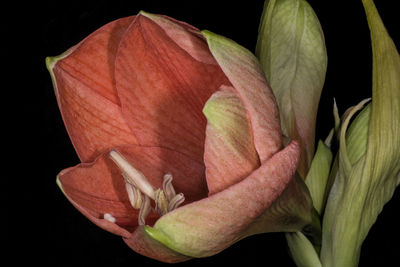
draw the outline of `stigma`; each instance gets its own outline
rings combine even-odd
[[[113,150],[108,154],[121,171],[121,175],[124,177],[126,191],[132,208],[139,209],[138,225],[145,225],[145,220],[152,209],[161,216],[179,207],[185,200],[183,193],[176,194],[175,190],[172,184],[173,176],[168,173],[164,175],[163,179],[162,188],[155,188],[149,181],[143,173],[138,170],[116,150]],[[155,204],[154,208],[151,207],[151,200],[153,200]]]

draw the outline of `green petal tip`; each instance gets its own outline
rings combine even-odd
[[[159,242],[168,248],[179,253],[183,255],[186,255],[180,251],[177,250],[176,247],[170,238],[161,231],[153,227],[146,225],[144,227],[145,232],[150,236],[150,237]],[[191,255],[187,255],[185,256],[189,256]]]

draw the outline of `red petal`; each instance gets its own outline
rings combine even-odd
[[[204,41],[194,34],[183,35],[178,42],[170,38],[173,34],[165,30],[152,20],[142,15],[138,15],[127,31],[120,45],[115,66],[115,74],[118,93],[121,101],[123,113],[129,125],[142,145],[163,146],[188,155],[199,162],[203,162],[203,151],[206,121],[202,113],[202,109],[206,101],[217,88],[223,83],[229,83],[216,62],[212,64],[206,64],[197,60],[178,44],[185,42],[198,44]],[[196,49],[201,49],[201,53],[209,53],[207,46],[196,45]],[[173,27],[181,27],[182,32],[186,29],[177,24]]]
[[[109,157],[108,152],[97,158],[95,162],[90,164],[84,163],[72,168],[66,169],[59,174],[58,178],[64,192],[73,203],[82,213],[101,227],[110,230],[100,223],[99,219],[103,219],[106,213],[111,214],[116,220],[116,224],[131,232],[137,225],[138,210],[133,209],[130,204],[125,187],[125,183],[120,171]],[[163,174],[170,173],[174,176],[173,185],[178,193],[183,192],[186,198],[186,203],[198,200],[207,196],[207,189],[204,174],[204,169],[203,165],[197,163],[182,154],[166,149],[154,147],[143,147],[134,145],[118,148],[118,151],[139,170],[143,173],[154,187],[159,188],[162,186]],[[158,218],[157,214],[151,213],[145,222],[151,225]]]
[[[92,222],[103,229],[108,231],[109,232],[123,237],[128,238],[131,236],[130,231],[134,231],[132,230],[136,228],[135,226],[128,227],[129,231],[123,227],[119,226],[119,225],[100,217],[89,210],[76,202],[69,197],[69,196],[65,194],[65,195],[69,201],[73,204],[73,206],[77,209],[86,217]]]
[[[122,36],[134,17],[128,17],[109,23],[93,33],[77,45],[58,58],[50,59],[56,62],[49,67],[53,74],[55,91],[64,122],[78,155],[82,162],[91,162],[97,156],[111,147],[128,144],[136,144],[137,140],[130,130],[123,118],[117,93],[115,88],[113,67],[118,45]]]

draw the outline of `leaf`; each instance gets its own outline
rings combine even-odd
[[[363,0],[371,33],[373,56],[373,84],[372,101],[368,124],[364,123],[369,111],[363,111],[353,123],[349,130],[345,140],[343,130],[340,141],[339,164],[338,176],[334,183],[329,197],[323,224],[323,241],[321,255],[322,266],[357,266],[362,244],[369,230],[376,220],[383,207],[390,200],[400,180],[400,57],[380,18],[375,6],[372,0]],[[350,132],[352,126],[354,132],[359,131],[358,138]],[[362,130],[359,125],[365,125]],[[367,140],[357,140],[363,138]]]

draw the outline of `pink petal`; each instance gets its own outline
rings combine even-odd
[[[78,155],[82,162],[92,162],[95,157],[111,147],[128,144],[136,144],[137,141],[123,118],[114,82],[113,66],[118,46],[122,36],[134,17],[128,17],[109,23],[93,33],[77,45],[62,55],[48,60],[48,66],[52,76],[58,103],[65,125]]]
[[[212,53],[238,94],[248,112],[253,130],[255,147],[262,163],[282,148],[282,135],[281,131],[279,113],[275,98],[267,82],[263,71],[256,57],[249,51],[231,40],[208,31],[202,31],[203,34],[206,38]]]
[[[192,26],[186,23],[170,18],[166,16],[150,14],[150,13],[141,12],[141,14],[149,18],[165,31],[168,37],[174,41],[177,45],[195,59],[206,64],[211,64],[218,65],[209,50],[204,38],[201,34],[199,30]]]
[[[202,49],[202,53],[209,53],[206,46],[198,45],[203,41],[195,35],[181,34],[185,29],[180,29],[180,38],[177,42],[170,37],[175,28],[180,28],[178,24],[166,31],[155,22],[147,17],[139,14],[126,32],[120,46],[115,65],[115,73],[117,89],[122,105],[122,111],[129,125],[142,145],[163,146],[188,155],[199,162],[203,161],[203,156],[206,121],[202,113],[202,109],[206,101],[217,88],[223,83],[229,84],[221,70],[216,64],[206,64],[196,59],[185,49],[179,45],[183,42],[191,42],[196,39],[196,49]]]
[[[295,175],[295,179],[292,179],[283,192],[266,211],[255,220],[251,224],[242,235],[247,236],[261,233],[274,232],[295,232],[302,229],[312,221],[312,211],[313,207],[312,200],[307,187],[302,179],[297,175]]]
[[[146,231],[155,239],[161,242],[177,252],[194,257],[203,257],[215,254],[231,245],[245,236],[247,227],[270,207],[288,186],[296,170],[299,156],[299,145],[293,141],[289,146],[274,155],[244,180],[220,192],[209,197],[177,209],[161,217],[152,228],[146,226]]]
[[[124,237],[123,239],[128,246],[135,251],[145,256],[164,262],[173,263],[185,261],[191,259],[191,258],[178,253],[170,249],[154,239],[148,236],[144,230],[144,226],[138,226],[136,230],[132,234],[132,235],[128,237]]]
[[[114,233],[115,231],[101,221],[105,214],[111,214],[116,220],[115,224],[129,231],[133,231],[137,225],[138,210],[131,207],[125,187],[125,182],[121,172],[115,164],[109,157],[108,152],[97,158],[95,162],[89,164],[85,163],[79,165],[62,171],[58,176],[58,180],[64,193],[73,204],[86,216],[99,226]],[[180,153],[165,149],[154,147],[144,147],[133,145],[118,148],[118,151],[139,170],[143,173],[154,187],[161,188],[164,174],[170,173],[174,176],[173,185],[178,193],[183,192],[186,198],[186,203],[198,200],[207,196],[207,189],[204,177],[204,167],[201,165]],[[146,220],[146,223],[152,225],[159,216],[152,212]]]
[[[254,146],[252,130],[246,110],[233,87],[222,86],[219,91],[213,94],[204,107],[203,111],[208,121],[206,131],[205,151],[204,158],[206,169],[206,177],[210,195],[223,190],[247,177],[250,173],[260,165],[259,158]]]

